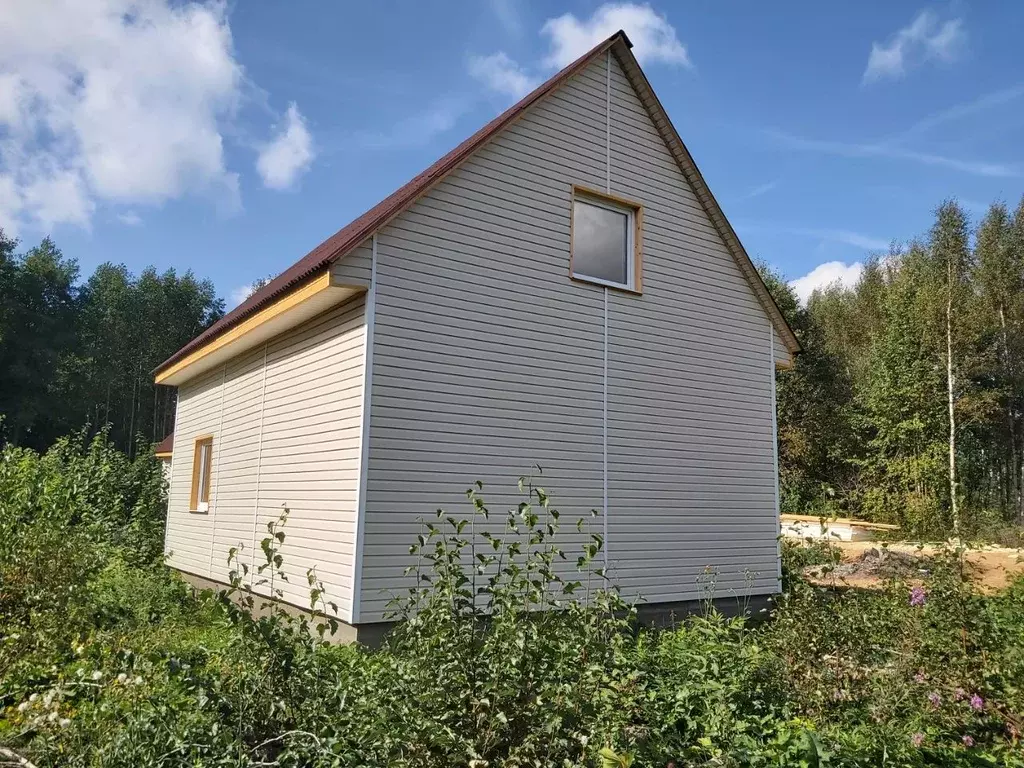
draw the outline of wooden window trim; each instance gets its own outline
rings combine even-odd
[[[201,435],[195,438],[194,445],[189,512],[208,512],[211,482],[213,443],[213,435]],[[202,450],[203,446],[209,446],[206,456],[205,474],[201,472]],[[204,487],[200,487],[201,476],[205,480]]]
[[[592,285],[596,285],[632,295],[642,295],[642,253],[643,205],[635,201],[574,183],[571,188],[570,209],[570,246],[569,277],[571,281]],[[609,203],[617,207],[630,208],[633,212],[634,231],[633,236],[633,286],[627,286],[599,280],[575,274],[573,265],[574,253],[574,219],[576,197],[590,198]]]

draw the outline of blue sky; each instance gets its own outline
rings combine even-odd
[[[713,3],[601,4],[487,0],[449,3],[171,2],[164,0],[12,0],[0,7],[0,224],[30,246],[48,232],[88,275],[102,261],[122,262],[136,271],[149,264],[210,277],[231,306],[251,280],[277,273],[463,139],[564,61],[624,25],[646,73],[750,254],[775,264],[804,290],[835,277],[852,278],[865,255],[926,231],[936,204],[956,196],[975,218],[996,198],[1015,205],[1024,191],[1024,63],[1019,47],[1024,5],[1016,3],[740,3],[724,9]]]

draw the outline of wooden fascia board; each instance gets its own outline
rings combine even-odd
[[[211,340],[206,344],[170,366],[156,373],[154,380],[156,384],[164,383],[175,374],[193,365],[209,355],[238,340],[265,324],[300,305],[332,287],[331,269],[327,269],[279,298],[261,310]]]

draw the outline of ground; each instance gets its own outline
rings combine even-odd
[[[807,574],[814,582],[861,587],[877,587],[888,577],[897,575],[912,579],[919,573],[923,575],[927,570],[927,557],[936,553],[940,549],[936,545],[899,542],[860,541],[856,542],[834,542],[835,546],[841,551],[842,562],[832,570],[818,566],[807,567]],[[1024,572],[1024,549],[984,546],[966,550],[965,559],[972,578],[982,591],[989,593],[1001,590],[1015,577]]]

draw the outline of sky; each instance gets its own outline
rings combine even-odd
[[[1024,2],[713,3],[697,2],[610,3],[497,0],[466,2],[185,2],[166,0],[5,0],[0,6],[0,227],[29,247],[47,235],[79,263],[84,277],[108,260],[138,272],[148,265],[211,278],[229,308],[243,299],[252,281],[276,274],[442,155],[546,77],[621,27],[625,29],[652,85],[750,255],[780,269],[802,296],[836,279],[852,284],[866,257],[926,232],[939,202],[956,197],[976,222],[993,200],[1015,206],[1024,191],[1024,71],[1019,31],[1024,25]]]

